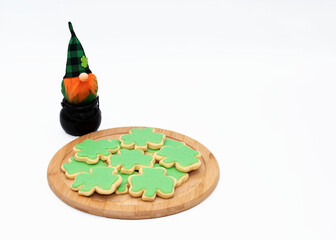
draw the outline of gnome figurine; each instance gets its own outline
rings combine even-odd
[[[69,27],[71,34],[71,38],[68,47],[67,59],[66,68],[66,73],[63,79],[62,84],[62,93],[65,99],[69,102],[73,104],[84,104],[89,103],[96,98],[97,94],[98,86],[96,76],[90,71],[88,63],[88,59],[85,54],[84,50],[73,29],[71,22],[69,22]]]
[[[101,113],[99,107],[99,100],[97,95],[98,87],[96,76],[91,71],[88,64],[88,59],[85,54],[84,50],[73,29],[71,22],[68,22],[71,34],[71,38],[68,47],[66,69],[66,73],[62,81],[61,91],[64,97],[62,104],[63,109],[61,110],[60,117],[61,124],[64,130],[69,134],[77,136],[80,136],[98,129],[101,121]]]

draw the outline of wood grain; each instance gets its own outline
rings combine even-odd
[[[195,140],[184,135],[172,131],[156,128],[154,128],[156,132],[164,133],[169,138],[184,142],[190,147],[200,152],[202,156],[201,160],[202,164],[199,169],[191,172],[188,181],[175,189],[174,197],[169,199],[164,199],[157,197],[154,202],[146,202],[138,198],[131,197],[129,194],[119,195],[114,194],[105,196],[95,193],[89,197],[81,196],[71,189],[72,180],[67,179],[64,173],[61,169],[61,165],[65,162],[72,156],[74,156],[73,147],[88,138],[95,140],[104,139],[118,139],[122,135],[128,133],[130,129],[135,127],[118,127],[91,133],[78,138],[70,142],[63,147],[55,154],[50,163],[48,168],[47,175],[49,185],[53,192],[65,203],[81,211],[96,215],[113,218],[128,219],[140,219],[161,217],[177,213],[192,208],[204,200],[212,193],[216,186],[219,179],[219,169],[217,161],[211,152],[204,146]]]

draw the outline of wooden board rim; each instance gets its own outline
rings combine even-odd
[[[48,182],[50,187],[57,197],[70,206],[82,211],[95,215],[113,218],[126,219],[140,219],[162,217],[184,211],[197,205],[209,196],[215,188],[219,179],[219,166],[214,156],[204,145],[189,137],[179,133],[172,131],[158,128],[154,128],[156,132],[162,132],[169,138],[185,142],[189,146],[201,152],[202,158],[202,163],[201,168],[191,174],[189,180],[176,190],[175,197],[168,199],[157,199],[153,202],[145,202],[140,199],[136,198],[127,201],[127,204],[119,203],[107,196],[103,196],[95,193],[95,197],[88,197],[80,196],[69,187],[69,181],[61,170],[61,164],[67,160],[73,153],[73,147],[88,138],[94,139],[113,138],[118,139],[112,136],[128,133],[129,130],[136,127],[131,126],[127,127],[112,128],[98,131],[77,138],[65,145],[54,155],[49,164],[47,174]],[[197,179],[198,185],[193,187],[190,191],[186,185],[194,183]],[[183,186],[188,192],[182,192],[178,197],[176,194]],[[192,174],[198,175],[202,177],[192,180]],[[124,197],[121,194],[114,197]],[[204,174],[199,175],[200,171]]]

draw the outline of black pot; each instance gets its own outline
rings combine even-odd
[[[65,131],[67,133],[74,136],[79,136],[95,131],[99,128],[101,121],[101,112],[99,108],[99,99],[97,96],[91,103],[83,105],[79,104],[79,105],[72,104],[65,99],[61,102],[62,108],[60,112],[60,122],[62,127]]]

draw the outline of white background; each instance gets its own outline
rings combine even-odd
[[[172,1],[8,1],[0,0],[0,22],[1,140],[1,194],[0,203],[1,235],[9,239],[118,239],[124,236],[139,239],[168,239],[172,237],[205,239],[211,236],[217,239],[336,239],[336,166],[335,159],[336,129],[335,96],[336,60],[336,2],[323,0],[241,1]],[[213,194],[199,205],[187,211],[172,216],[149,220],[120,220],[98,217],[75,210],[59,200],[49,188],[46,175],[49,162],[57,150],[75,138],[64,133],[59,123],[60,103],[62,99],[61,82],[64,75],[67,51],[70,34],[67,23],[70,19],[89,59],[90,69],[98,76],[100,101],[103,119],[100,129],[134,125],[158,127],[176,131],[196,139],[212,151],[220,166],[220,180]]]

